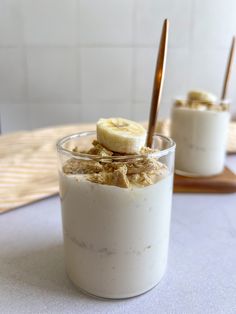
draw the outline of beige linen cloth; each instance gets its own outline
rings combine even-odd
[[[57,155],[56,154],[56,141],[64,136],[82,131],[95,130],[94,124],[85,124],[83,125],[73,125],[27,131],[12,133],[0,136],[0,213],[22,206],[58,193]],[[228,152],[232,153],[236,153],[236,122],[230,124],[228,148]],[[159,123],[157,127],[157,131],[168,136],[170,121],[166,120]]]

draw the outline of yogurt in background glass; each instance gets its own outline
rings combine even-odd
[[[75,146],[81,146],[82,150],[87,150],[83,148],[95,138],[95,132],[85,132],[70,136],[59,141],[57,146],[59,159],[60,193],[61,198],[65,256],[67,274],[76,286],[87,293],[104,298],[127,298],[141,294],[149,290],[159,283],[165,272],[167,264],[172,196],[174,159],[175,145],[171,139],[160,135],[155,135],[153,139],[153,147],[161,150],[144,158],[156,158],[163,169],[151,184],[144,186],[132,184],[127,188],[116,186],[96,183],[88,180],[88,175],[80,171],[80,173],[65,173],[65,165],[70,159],[87,160],[94,161],[94,156],[87,156],[72,152],[71,148]],[[103,163],[120,162],[126,163],[144,156],[130,156],[96,157],[96,162]]]
[[[171,124],[171,136],[176,143],[176,150],[175,169],[176,173],[187,176],[210,176],[219,174],[224,170],[226,150],[227,137],[230,114],[226,104],[210,104],[198,102],[189,105],[187,101],[178,102],[177,100],[172,109]]]

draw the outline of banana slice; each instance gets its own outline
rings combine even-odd
[[[146,131],[144,127],[136,122],[121,118],[111,118],[107,119],[100,119],[97,123],[97,141],[108,149],[119,153],[134,154],[139,153],[140,149],[145,145],[146,135]]]
[[[194,90],[189,92],[187,97],[188,99],[188,101],[194,101],[210,103],[215,103],[217,101],[217,97],[214,95],[208,92],[203,91],[199,90]]]
[[[176,98],[174,104],[175,107],[185,107],[186,105],[186,101],[185,100],[180,98]]]

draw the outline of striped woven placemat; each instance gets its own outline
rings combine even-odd
[[[19,132],[0,136],[0,212],[4,212],[52,195],[58,193],[57,160],[55,143],[58,139],[66,135],[89,129],[94,129],[94,125],[72,125],[53,128],[41,129],[29,132]]]
[[[56,149],[55,144],[58,139],[66,135],[82,131],[91,130],[95,129],[94,124],[86,124],[82,125],[73,125],[34,130],[35,131],[19,132],[0,136],[0,213],[22,206],[58,193],[57,162]],[[232,123],[230,129],[228,151],[231,153],[236,153],[236,123]],[[170,122],[166,120],[158,123],[157,131],[168,136]]]

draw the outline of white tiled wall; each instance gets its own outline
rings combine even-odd
[[[133,16],[135,0],[79,0],[79,13],[78,17],[79,25],[79,32],[78,37],[81,45],[92,46],[122,46],[127,45],[131,46],[133,41]]]
[[[42,103],[51,103],[55,102],[62,103],[73,103],[79,101],[79,93],[80,83],[78,77],[78,62],[79,54],[77,49],[63,48],[40,47],[40,49],[36,47],[31,48],[27,48],[27,60],[26,64],[27,76],[28,96],[29,102]]]
[[[76,46],[77,42],[78,26],[77,28],[78,20],[78,0],[41,0],[37,1],[33,0],[16,0],[14,1],[19,2],[21,19],[23,26],[24,45],[31,46],[43,47],[47,46],[51,47],[60,46]]]
[[[146,120],[148,115],[157,50],[163,19],[168,16],[170,23],[170,36],[166,75],[160,113],[161,118],[169,115],[172,98],[177,95],[183,95],[191,88],[205,88],[220,96],[227,57],[232,37],[236,32],[236,0],[230,0],[39,0],[0,0],[0,113],[3,132],[60,124],[94,121],[103,116],[123,116],[138,120]],[[229,93],[229,97],[233,100],[232,112],[236,113],[236,62],[235,60]]]

